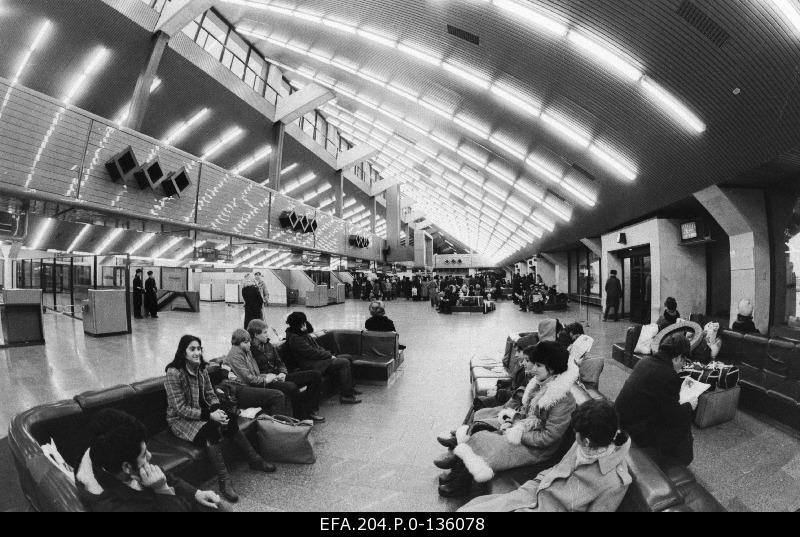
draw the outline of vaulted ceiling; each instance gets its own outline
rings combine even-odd
[[[635,0],[437,0],[397,2],[388,0],[220,1],[213,8],[299,86],[313,82],[330,88],[338,98],[319,110],[345,133],[381,150],[374,162],[388,182],[394,176],[409,204],[449,236],[501,263],[514,261],[602,232],[685,197],[709,185],[729,181],[800,146],[800,100],[796,73],[800,63],[800,31],[780,5],[800,10],[800,1],[764,0],[741,2],[663,0],[648,3]],[[44,0],[0,2],[0,31],[7,46],[0,54],[0,75],[9,77],[42,16],[59,28],[25,84],[56,97],[91,46],[101,43],[114,52],[97,82],[76,104],[110,118],[128,100],[148,47],[149,33],[111,7],[140,0],[46,2]],[[228,126],[237,125],[249,134],[213,161],[231,168],[263,146],[268,126],[221,84],[201,75],[180,55],[170,50],[158,71],[164,85],[155,94],[142,131],[160,138],[178,120],[207,105],[215,115],[177,145],[197,155]],[[290,141],[283,163],[300,162],[317,178],[306,186],[311,192],[330,177],[330,170],[302,146]],[[267,176],[264,162],[246,173],[255,179]]]

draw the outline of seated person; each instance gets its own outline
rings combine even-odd
[[[96,414],[89,426],[93,437],[76,473],[76,483],[81,497],[91,510],[97,512],[178,512],[201,511],[229,511],[231,507],[212,491],[199,490],[183,480],[166,474],[157,466],[150,464],[151,455],[146,445],[147,429],[137,418],[116,409],[106,408]]]
[[[722,340],[718,337],[719,323],[713,322],[709,322],[704,325],[704,336],[701,342],[691,353],[691,361],[706,364],[715,361],[722,347]]]
[[[556,466],[542,472],[534,479],[526,483],[511,493],[479,496],[460,508],[458,512],[506,512],[510,511],[533,512],[613,512],[619,507],[632,481],[628,468],[627,457],[631,443],[627,434],[619,430],[619,420],[612,404],[605,399],[587,401],[576,409],[572,416],[572,423],[577,437],[571,449]]]
[[[753,306],[749,299],[742,299],[738,305],[738,310],[737,319],[731,326],[731,330],[744,334],[752,333],[756,334],[760,334],[759,330],[755,327],[753,320]]]
[[[570,347],[578,337],[584,334],[583,326],[578,322],[574,322],[564,327],[563,330],[559,331],[556,341],[566,347]]]
[[[346,358],[336,357],[320,346],[314,338],[310,335],[313,331],[313,327],[307,320],[305,313],[301,312],[293,312],[287,317],[286,344],[294,359],[301,370],[315,370],[325,375],[336,375],[339,381],[340,397],[340,404],[358,404],[362,400],[355,398],[362,393],[355,390],[350,361]]]
[[[305,393],[301,394],[297,383],[293,380],[288,380],[287,369],[278,356],[276,351],[268,342],[266,331],[267,325],[261,319],[252,319],[248,325],[248,331],[238,329],[234,331],[231,341],[232,346],[225,360],[239,379],[249,387],[261,389],[268,392],[281,392],[286,400],[290,401],[296,417],[303,420],[310,419],[320,423],[325,419],[315,414],[311,409],[317,404],[323,375],[316,371],[299,372],[293,374],[295,379],[301,378],[308,387]],[[256,346],[267,371],[262,373],[254,354]],[[252,336],[256,332],[258,336]]]
[[[451,469],[450,475],[440,478],[439,494],[448,497],[468,494],[473,481],[484,482],[491,480],[495,472],[547,461],[557,450],[570,425],[572,412],[575,407],[575,401],[569,390],[578,378],[577,368],[568,369],[569,354],[561,345],[551,341],[545,341],[524,350],[527,360],[526,367],[533,378],[526,387],[518,407],[512,402],[493,416],[473,424],[473,434],[469,437],[463,425],[456,434],[458,444],[442,458],[434,462],[438,468]]]
[[[222,454],[221,443],[223,437],[231,439],[245,455],[251,468],[267,472],[275,472],[275,466],[264,461],[239,429],[236,416],[230,416],[220,408],[220,403],[213,389],[202,354],[202,346],[200,338],[190,335],[184,335],[180,340],[173,360],[167,365],[165,384],[168,405],[166,420],[170,430],[176,436],[204,448],[217,475],[221,495],[230,502],[238,502],[238,495],[234,489]],[[277,392],[283,399],[282,393]]]
[[[675,324],[680,317],[680,314],[677,309],[677,303],[676,299],[672,297],[668,297],[665,302],[665,310],[656,322],[659,332],[670,325]]]
[[[615,405],[623,427],[630,435],[636,445],[646,450],[657,463],[665,468],[673,464],[689,465],[693,459],[693,440],[690,427],[692,418],[692,411],[698,400],[681,405],[678,398],[683,380],[678,374],[690,353],[690,342],[683,333],[676,333],[667,336],[663,339],[655,355],[645,357],[636,364],[615,401]]]
[[[382,303],[378,301],[373,301],[369,307],[370,317],[365,322],[365,330],[369,331],[388,332],[397,332],[393,322],[385,314],[385,309]],[[404,345],[400,344],[398,349],[403,350],[406,348]]]

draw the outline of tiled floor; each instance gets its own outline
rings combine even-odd
[[[495,313],[439,315],[426,303],[399,301],[387,303],[387,313],[394,321],[407,348],[406,361],[389,386],[365,386],[362,405],[343,406],[333,397],[320,409],[329,421],[315,427],[318,461],[313,465],[280,465],[276,474],[252,474],[240,467],[235,473],[235,483],[243,499],[237,506],[243,510],[336,510],[385,511],[453,510],[463,502],[439,498],[436,489],[437,470],[430,462],[442,452],[434,435],[460,424],[470,403],[468,363],[471,356],[501,354],[507,333],[534,330],[541,316],[523,313],[509,303],[500,303]],[[83,336],[81,322],[53,314],[45,316],[46,346],[0,350],[0,430],[5,431],[12,415],[33,405],[72,397],[79,392],[161,375],[183,333],[201,335],[208,358],[226,353],[231,331],[240,325],[243,315],[241,308],[204,303],[200,314],[163,312],[158,320],[136,321],[134,334],[97,339]],[[800,440],[741,411],[734,422],[695,432],[695,474],[728,508],[738,510],[794,510],[800,507]],[[317,309],[304,309],[316,328],[361,328],[368,311],[365,302],[349,300],[346,304]],[[596,339],[592,354],[609,357],[611,344],[624,338],[626,323],[600,323],[597,310],[591,309],[586,332]],[[601,380],[601,390],[613,400],[628,374],[609,359]],[[269,308],[266,321],[282,333],[288,308]],[[558,315],[563,321],[586,320],[586,310],[574,306]]]

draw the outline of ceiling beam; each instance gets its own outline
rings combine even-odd
[[[180,31],[197,17],[215,5],[219,3],[219,0],[172,0],[166,3],[156,26],[156,32],[161,31],[170,36]]]
[[[335,98],[335,95],[329,90],[318,85],[312,83],[286,97],[279,96],[277,100],[274,122],[280,121],[287,124],[296,120],[305,114],[314,110],[325,103]]]
[[[337,158],[337,169],[341,170],[352,167],[371,158],[380,152],[379,150],[367,144],[354,147],[349,150],[339,154]]]

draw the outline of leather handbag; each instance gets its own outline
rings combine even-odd
[[[257,420],[257,436],[260,454],[266,461],[305,464],[313,464],[316,460],[313,439],[311,435],[313,421],[307,420],[302,421],[291,417],[280,415],[271,416],[267,415],[260,415]]]

